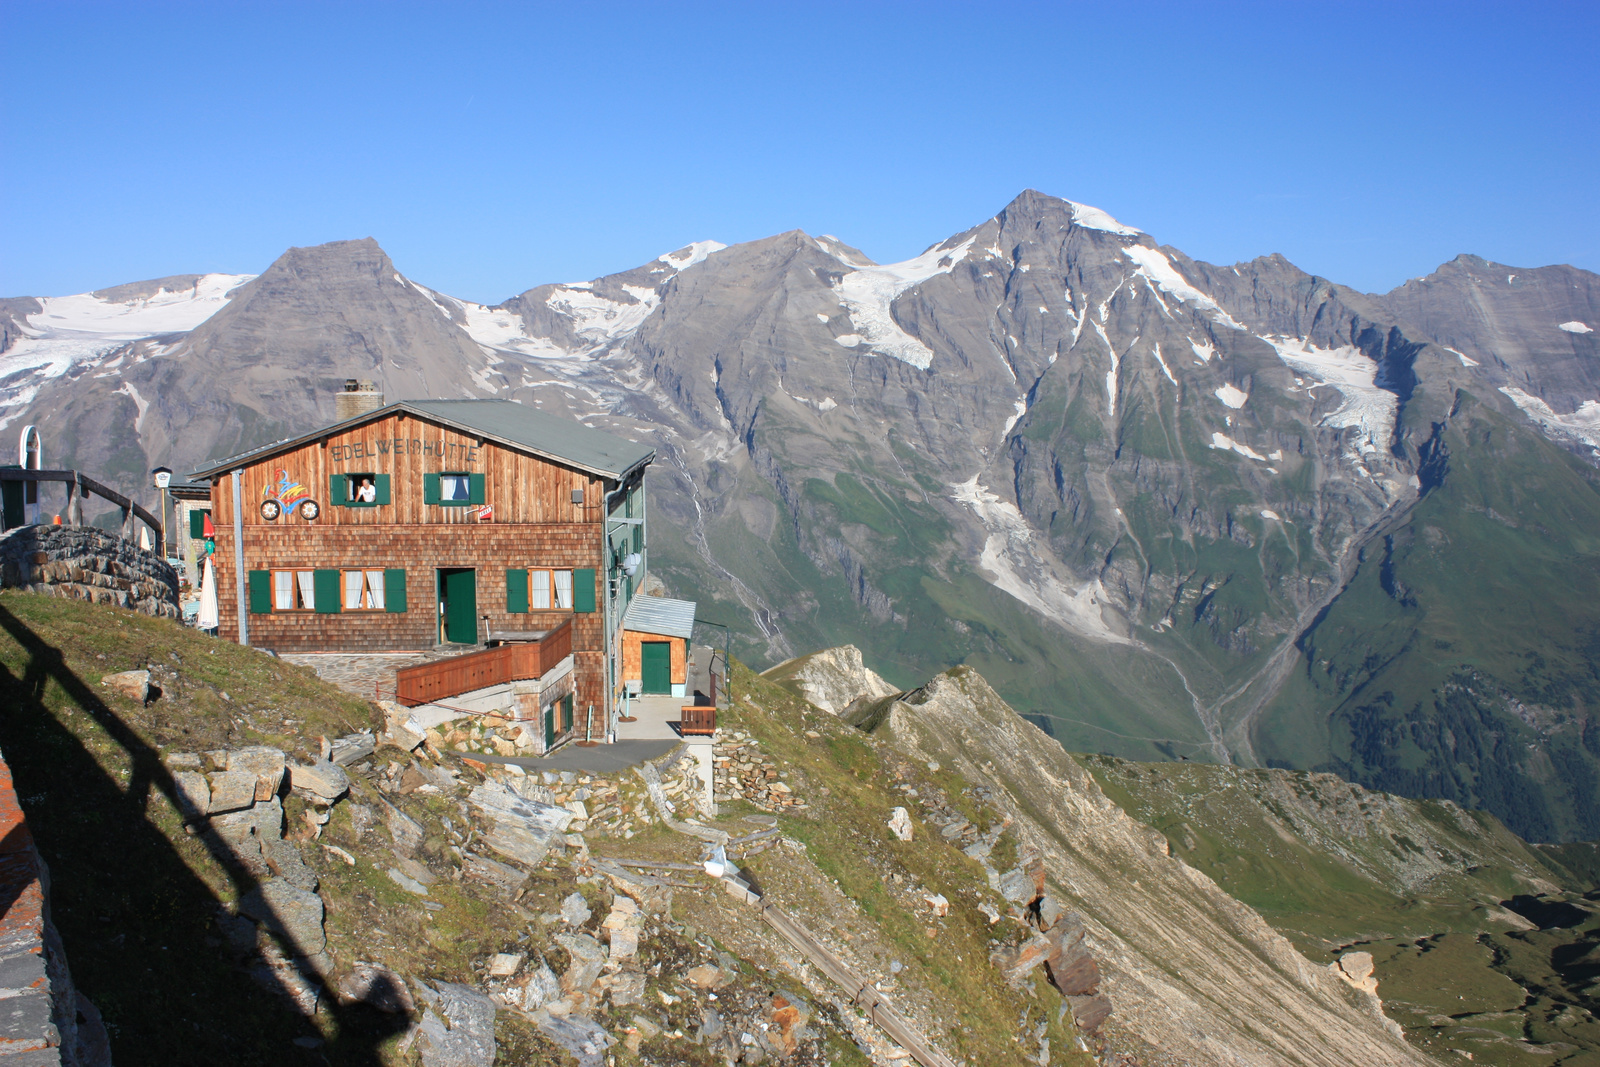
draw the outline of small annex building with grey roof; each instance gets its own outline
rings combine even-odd
[[[209,485],[221,636],[281,652],[378,653],[441,649],[467,652],[489,645],[546,642],[545,653],[520,660],[550,664],[553,647],[570,648],[569,684],[542,688],[545,747],[577,733],[610,734],[624,688],[623,621],[648,573],[646,474],[654,448],[511,401],[430,399],[387,404],[317,430],[210,464],[191,476]]]

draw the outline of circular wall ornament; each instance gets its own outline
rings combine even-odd
[[[316,520],[320,513],[319,505],[313,500],[305,500],[299,506],[299,511],[302,518],[306,521],[312,521]]]
[[[270,521],[275,521],[280,517],[282,510],[280,503],[275,499],[269,499],[262,501],[260,507],[260,513],[263,519]]]

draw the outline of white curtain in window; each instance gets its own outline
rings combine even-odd
[[[572,572],[568,570],[553,571],[556,595],[556,608],[569,611],[572,607],[572,595],[573,585]]]
[[[381,610],[385,609],[384,592],[384,571],[365,571],[367,588],[364,607],[375,610]]]
[[[307,610],[313,610],[315,606],[313,572],[307,571],[295,572],[298,584],[301,603],[297,606]]]
[[[362,588],[364,580],[364,574],[360,571],[346,571],[344,575],[344,586],[343,609],[348,610],[354,610],[362,607]]]
[[[470,486],[469,477],[464,475],[443,475],[442,480],[442,499],[452,501],[467,501],[470,496]]]
[[[291,610],[295,607],[293,587],[294,577],[293,572],[281,571],[274,573],[274,609],[280,611]]]
[[[549,610],[551,606],[551,587],[550,572],[545,570],[534,570],[530,572],[532,577],[531,604],[531,610]]]

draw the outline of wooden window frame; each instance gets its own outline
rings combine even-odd
[[[315,568],[270,568],[271,614],[294,615],[292,614],[315,614]],[[292,598],[298,599],[302,588],[297,575],[304,574],[312,576],[312,602],[310,606],[282,608],[278,606],[277,585],[278,574],[286,574],[291,576],[290,589]]]
[[[389,612],[386,588],[386,571],[382,568],[340,568],[340,609],[342,613],[367,614],[384,614]],[[360,574],[362,578],[362,589],[357,598],[357,607],[351,607],[348,603],[348,578],[349,574]],[[371,579],[373,575],[377,576],[376,592],[383,603],[377,607],[365,607],[359,606],[361,602],[374,588]]]
[[[527,612],[553,612],[572,613],[576,611],[576,569],[556,567],[528,567]],[[534,576],[540,572],[549,576],[546,590],[552,606],[538,607],[535,602],[536,582]],[[557,586],[555,579],[556,573],[565,573],[569,575],[568,588],[568,606],[555,606]]]
[[[438,504],[444,507],[472,507],[472,473],[464,471],[441,471],[438,476],[440,481],[439,497]],[[444,478],[457,478],[462,479],[468,490],[467,497],[459,499],[445,499],[443,492],[443,482]]]

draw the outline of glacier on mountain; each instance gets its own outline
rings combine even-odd
[[[916,258],[897,263],[857,269],[839,279],[834,287],[858,334],[873,353],[892,357],[924,371],[931,365],[933,354],[923,343],[900,328],[893,318],[892,303],[905,291],[940,274],[947,273],[965,258],[976,238],[969,238],[955,247],[934,246]]]
[[[1323,425],[1335,428],[1357,428],[1362,431],[1355,448],[1363,454],[1390,448],[1399,400],[1395,393],[1376,384],[1378,365],[1353,345],[1326,350],[1299,338],[1268,336],[1261,339],[1271,345],[1285,364],[1317,382],[1305,387],[1308,393],[1323,386],[1331,386],[1342,395],[1342,404],[1321,420]]]

